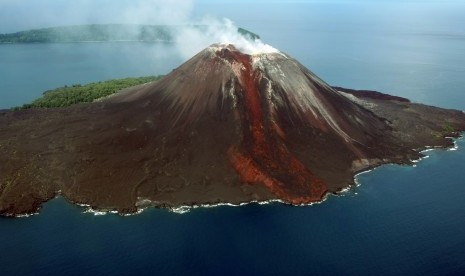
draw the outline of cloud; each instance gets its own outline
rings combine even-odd
[[[184,24],[188,22],[193,8],[193,1],[179,0],[142,0],[136,1],[130,0],[131,4],[124,8],[121,12],[122,15],[120,23],[145,24],[162,24],[167,25]],[[115,1],[111,1],[112,4]]]

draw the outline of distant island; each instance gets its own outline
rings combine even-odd
[[[4,34],[0,34],[0,43],[66,43],[89,42],[114,42],[129,41],[152,42],[173,42],[173,34],[186,26],[156,25],[143,25],[121,24],[92,24],[87,25],[65,26],[36,29]],[[244,36],[253,40],[260,39],[259,35],[242,28],[238,28],[238,32]],[[208,28],[204,25],[192,25],[200,30]]]

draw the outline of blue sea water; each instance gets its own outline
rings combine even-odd
[[[39,215],[17,219],[0,218],[0,275],[121,275],[144,274],[171,275],[253,275],[455,275],[465,274],[465,140],[461,139],[456,151],[435,150],[427,153],[430,157],[419,162],[416,167],[387,165],[357,177],[360,186],[353,188],[342,196],[331,196],[323,203],[305,207],[292,207],[279,204],[232,207],[202,208],[181,215],[158,209],[149,209],[139,215],[126,217],[116,215],[94,216],[60,198],[47,202]],[[247,16],[231,7],[217,10],[234,19],[241,25],[259,33],[268,42],[292,55],[331,84],[353,88],[372,89],[407,97],[419,102],[465,110],[465,36],[463,32],[465,8],[459,1],[446,4],[390,4],[380,1],[385,4],[352,4],[296,3],[280,7],[278,13],[271,2],[263,14],[270,16]],[[92,44],[0,45],[0,109],[18,105],[38,97],[44,90],[67,84],[90,82],[120,77],[167,73],[181,62],[170,45],[162,44],[127,43],[121,44],[96,43]]]
[[[430,157],[422,161],[415,167],[388,165],[359,176],[358,181],[363,184],[341,196],[332,196],[322,204],[306,207],[292,207],[279,204],[195,209],[189,213],[180,215],[164,210],[150,209],[137,216],[123,217],[116,215],[96,216],[82,213],[83,208],[66,203],[64,199],[56,199],[46,204],[40,215],[21,219],[0,219],[1,252],[0,269],[4,275],[24,274],[47,275],[80,275],[90,273],[101,275],[115,274],[120,275],[154,274],[159,275],[292,275],[434,275],[457,274],[465,272],[465,187],[464,183],[465,141],[460,139],[457,152],[439,151],[429,152]]]
[[[118,78],[165,74],[180,64],[182,60],[177,56],[174,47],[167,43],[140,43],[128,42],[126,43],[116,43],[42,44],[0,44],[0,109],[13,107],[28,103],[39,97],[47,90],[67,85],[88,83]]]

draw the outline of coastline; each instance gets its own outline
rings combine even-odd
[[[452,140],[452,144],[448,146],[426,146],[419,149],[414,150],[423,156],[416,159],[408,159],[408,162],[402,163],[394,163],[392,162],[380,163],[376,165],[365,168],[356,172],[353,177],[354,181],[354,185],[350,185],[345,188],[343,188],[332,195],[338,196],[342,195],[347,192],[351,190],[352,188],[361,186],[361,183],[358,181],[357,177],[364,174],[369,173],[382,166],[391,164],[402,165],[410,166],[414,168],[417,167],[417,163],[421,162],[422,160],[430,158],[430,156],[423,153],[437,150],[452,151],[457,151],[459,148],[457,141],[462,140],[465,136],[465,131],[461,131],[456,137],[450,136],[444,137]]]
[[[53,198],[42,203],[46,203],[61,196],[67,203],[81,207],[83,214],[92,214],[95,216],[99,216],[113,214],[124,217],[127,216],[132,216],[140,214],[149,208],[163,209],[175,214],[185,214],[195,209],[204,208],[212,208],[224,206],[233,207],[239,207],[251,204],[265,205],[277,203],[295,207],[300,207],[311,206],[323,203],[328,200],[330,196],[340,197],[345,195],[353,189],[362,185],[358,180],[358,176],[368,173],[384,165],[395,164],[416,167],[418,162],[431,157],[428,155],[424,155],[424,153],[436,150],[457,151],[459,148],[457,141],[462,140],[465,136],[465,132],[460,132],[457,137],[444,137],[452,140],[451,146],[426,146],[421,149],[414,150],[423,155],[417,159],[411,159],[404,163],[395,163],[391,162],[381,163],[362,169],[354,173],[353,178],[354,183],[347,186],[335,192],[329,192],[324,195],[322,200],[305,204],[293,204],[280,199],[260,200],[255,200],[244,202],[235,203],[225,202],[197,204],[190,205],[170,206],[147,199],[139,199],[136,204],[137,211],[133,212],[122,212],[112,209],[96,208],[88,204],[73,202],[62,195],[60,190]],[[39,213],[43,206],[39,206],[37,210],[29,213],[17,214],[4,214],[4,218],[25,218],[41,214]],[[353,194],[357,195],[357,191]]]

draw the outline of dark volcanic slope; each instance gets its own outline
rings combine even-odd
[[[429,107],[368,91],[359,94],[355,91],[337,92],[293,59],[282,53],[247,55],[240,52],[230,45],[213,45],[200,53],[158,82],[122,92],[101,102],[78,105],[61,109],[26,110],[0,113],[0,214],[13,215],[36,211],[43,202],[60,193],[73,202],[90,205],[96,208],[132,212],[145,205],[172,206],[225,202],[236,203],[258,200],[280,199],[293,204],[309,203],[320,200],[328,192],[335,192],[353,183],[353,176],[355,172],[387,162],[403,163],[420,156],[416,150],[429,146],[448,146],[452,141],[443,137],[465,129],[465,115],[461,112]]]

